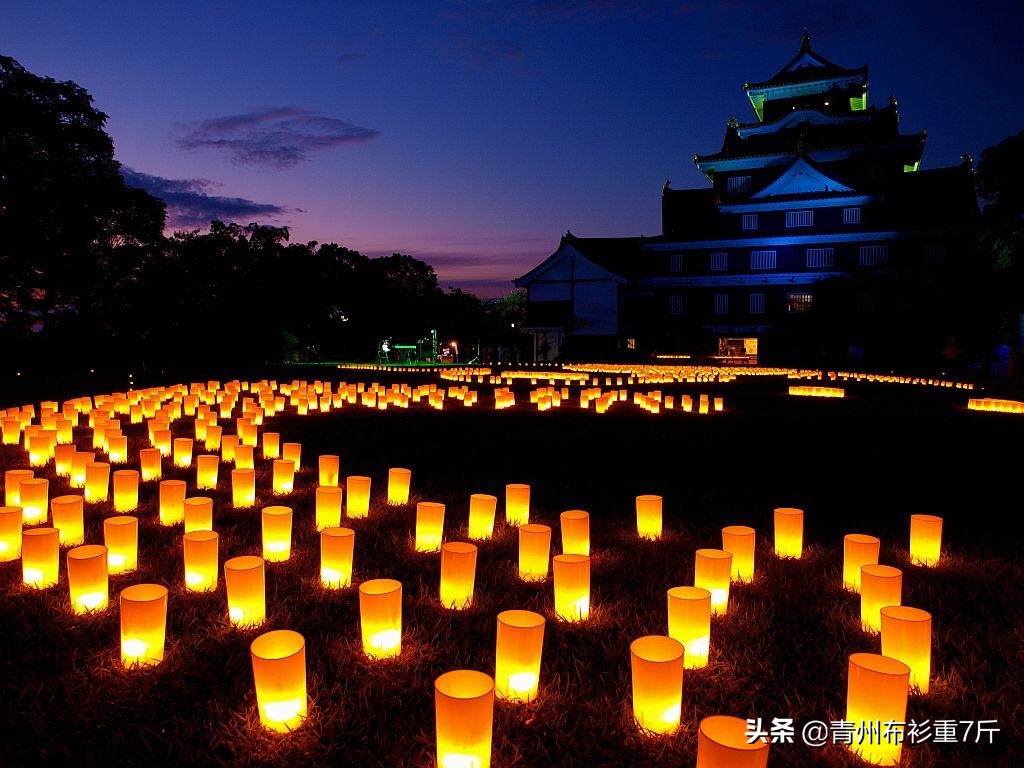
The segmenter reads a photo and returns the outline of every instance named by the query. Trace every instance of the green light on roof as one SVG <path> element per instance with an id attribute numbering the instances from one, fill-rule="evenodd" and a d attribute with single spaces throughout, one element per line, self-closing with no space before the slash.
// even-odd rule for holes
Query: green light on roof
<path id="1" fill-rule="evenodd" d="M 905 173 L 910 173 L 919 171 L 920 161 L 917 161 L 912 164 L 904 164 L 903 169 Z"/>

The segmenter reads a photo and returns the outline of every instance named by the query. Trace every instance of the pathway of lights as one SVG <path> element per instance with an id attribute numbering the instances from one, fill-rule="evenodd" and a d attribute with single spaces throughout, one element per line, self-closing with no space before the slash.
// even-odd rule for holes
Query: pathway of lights
<path id="1" fill-rule="evenodd" d="M 203 489 L 229 486 L 234 507 L 253 507 L 261 497 L 283 502 L 303 483 L 301 445 L 263 427 L 274 415 L 287 411 L 304 414 L 355 404 L 378 409 L 424 400 L 440 409 L 446 396 L 466 402 L 470 389 L 403 385 L 211 381 L 18 407 L 1 412 L 4 444 L 21 447 L 7 454 L 33 467 L 6 469 L 0 521 L 0 561 L 21 561 L 24 588 L 48 589 L 57 585 L 61 561 L 66 562 L 68 610 L 87 615 L 117 607 L 121 625 L 120 658 L 128 671 L 163 663 L 169 588 L 156 584 L 121 585 L 112 596 L 108 580 L 138 569 L 138 526 L 183 526 L 184 591 L 219 591 L 222 571 L 226 622 L 247 629 L 265 624 L 267 564 L 290 559 L 293 528 L 314 524 L 320 535 L 319 584 L 334 591 L 352 587 L 352 563 L 362 518 L 373 518 L 370 476 L 342 476 L 336 454 L 317 457 L 315 510 L 268 504 L 252 520 L 263 529 L 261 553 L 218 553 L 217 513 Z M 725 526 L 719 549 L 709 545 L 695 552 L 694 585 L 673 587 L 667 591 L 666 634 L 637 638 L 630 646 L 633 712 L 642 733 L 670 733 L 681 727 L 684 670 L 705 667 L 712 643 L 713 617 L 727 613 L 731 586 L 755 580 L 755 530 L 746 526 Z M 904 720 L 908 694 L 927 695 L 930 673 L 931 615 L 922 609 L 902 605 L 902 570 L 878 562 L 879 539 L 851 533 L 844 540 L 843 587 L 860 595 L 862 629 L 879 634 L 880 653 L 856 653 L 849 656 L 847 721 Z M 540 674 L 545 616 L 515 608 L 497 614 L 495 676 L 472 670 L 453 670 L 435 682 L 437 760 L 440 767 L 489 766 L 494 699 L 527 703 L 544 694 Z M 519 483 L 506 485 L 502 524 L 519 526 L 519 578 L 551 584 L 552 616 L 567 623 L 587 621 L 592 614 L 590 516 L 585 510 L 568 510 L 559 517 L 561 553 L 552 553 L 552 527 L 529 523 L 530 486 Z M 392 467 L 386 485 L 386 503 L 407 509 L 416 550 L 441 559 L 438 604 L 451 611 L 472 605 L 476 570 L 488 566 L 473 542 L 444 541 L 444 505 L 427 501 L 410 502 L 411 471 Z M 259 635 L 249 646 L 260 721 L 270 730 L 286 732 L 301 726 L 308 715 L 305 638 L 293 631 L 279 630 Z M 402 583 L 382 577 L 357 584 L 364 654 L 377 661 L 402 654 Z M 747 743 L 745 721 L 715 714 L 698 723 L 698 765 L 765 766 L 768 742 Z M 910 521 L 909 553 L 911 565 L 933 567 L 941 558 L 942 518 L 914 514 Z M 803 553 L 804 510 L 775 509 L 774 557 L 799 559 Z M 500 499 L 486 494 L 471 494 L 468 538 L 479 541 L 492 538 Z M 665 520 L 662 496 L 640 495 L 636 498 L 637 536 L 654 542 L 662 538 Z M 900 746 L 873 742 L 850 747 L 871 763 L 896 764 Z M 84 543 L 83 515 L 114 512 L 104 520 L 104 543 Z M 135 425 L 150 445 L 129 456 L 122 421 Z M 196 468 L 192 482 L 162 478 L 163 467 Z M 137 518 L 141 483 L 146 498 L 158 501 L 156 516 Z M 670 404 L 652 394 L 634 393 L 634 402 L 645 408 Z M 272 470 L 270 487 L 255 489 L 256 463 Z M 582 408 L 609 395 L 591 387 L 580 392 Z M 800 372 L 750 370 L 729 373 L 807 378 Z M 681 376 L 646 368 L 642 378 Z M 726 381 L 719 371 L 693 380 Z M 562 395 L 548 386 L 536 398 Z M 69 492 L 50 498 L 50 488 Z M 697 401 L 706 412 L 707 395 Z"/>

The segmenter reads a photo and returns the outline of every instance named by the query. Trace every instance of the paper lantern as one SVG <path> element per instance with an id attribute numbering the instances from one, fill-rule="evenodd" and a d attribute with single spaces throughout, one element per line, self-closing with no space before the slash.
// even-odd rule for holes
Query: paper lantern
<path id="1" fill-rule="evenodd" d="M 287 495 L 292 492 L 294 484 L 295 466 L 293 462 L 289 460 L 274 460 L 273 465 L 273 493 L 276 495 Z"/>
<path id="2" fill-rule="evenodd" d="M 128 452 L 127 437 L 123 435 L 119 434 L 117 436 L 107 436 L 107 447 L 108 457 L 111 464 L 122 464 L 127 462 Z"/>
<path id="3" fill-rule="evenodd" d="M 2 421 L 2 440 L 4 445 L 20 445 L 22 427 L 21 420 L 16 418 L 4 418 Z"/>
<path id="4" fill-rule="evenodd" d="M 590 520 L 588 512 L 581 510 L 569 510 L 561 513 L 560 517 L 562 544 L 562 554 L 590 555 Z"/>
<path id="5" fill-rule="evenodd" d="M 496 694 L 499 699 L 521 702 L 531 702 L 536 698 L 539 686 L 539 678 L 543 647 L 545 620 L 543 616 L 535 612 L 523 610 L 507 610 L 499 613 L 497 619 L 495 682 Z"/>
<path id="6" fill-rule="evenodd" d="M 198 496 L 187 498 L 183 501 L 183 511 L 184 529 L 185 533 L 196 531 L 213 531 L 213 498 Z"/>
<path id="7" fill-rule="evenodd" d="M 138 506 L 138 500 L 139 472 L 135 470 L 120 470 L 113 472 L 112 480 L 114 503 L 114 511 L 120 513 L 134 511 Z"/>
<path id="8" fill-rule="evenodd" d="M 340 463 L 340 457 L 336 455 L 321 455 L 318 460 L 319 480 L 319 485 L 323 487 L 335 487 L 339 485 Z"/>
<path id="9" fill-rule="evenodd" d="M 856 593 L 860 593 L 861 575 L 861 568 L 865 565 L 878 564 L 880 541 L 877 537 L 863 534 L 846 534 L 844 538 L 844 551 L 843 584 L 845 588 Z"/>
<path id="10" fill-rule="evenodd" d="M 255 505 L 255 471 L 252 469 L 235 469 L 231 470 L 233 508 L 248 508 Z"/>
<path id="11" fill-rule="evenodd" d="M 913 564 L 927 566 L 933 566 L 938 562 L 941 556 L 941 544 L 943 519 L 937 516 L 921 514 L 913 514 L 911 518 L 910 547 L 910 559 Z"/>
<path id="12" fill-rule="evenodd" d="M 168 591 L 166 587 L 156 584 L 136 584 L 123 589 L 119 596 L 121 639 L 121 659 L 125 668 L 154 666 L 164 660 Z"/>
<path id="13" fill-rule="evenodd" d="M 265 564 L 262 558 L 254 556 L 241 556 L 227 560 L 224 564 L 224 571 L 229 620 L 237 627 L 246 628 L 260 625 L 264 622 L 266 613 L 265 602 Z"/>
<path id="14" fill-rule="evenodd" d="M 9 562 L 19 559 L 21 555 L 23 520 L 21 507 L 15 506 L 0 507 L 0 562 Z"/>
<path id="15" fill-rule="evenodd" d="M 185 532 L 183 537 L 184 579 L 186 590 L 199 592 L 216 590 L 218 582 L 218 553 L 219 535 L 211 530 L 194 530 Z"/>
<path id="16" fill-rule="evenodd" d="M 563 554 L 554 556 L 553 561 L 554 601 L 556 615 L 563 620 L 572 622 L 585 620 L 589 617 L 590 607 L 590 556 Z"/>
<path id="17" fill-rule="evenodd" d="M 170 429 L 154 430 L 152 439 L 153 447 L 159 450 L 162 456 L 172 456 L 172 438 Z"/>
<path id="18" fill-rule="evenodd" d="M 69 595 L 72 608 L 77 615 L 92 611 L 103 611 L 108 605 L 108 591 L 107 550 L 105 546 L 97 545 L 85 545 L 71 548 L 67 554 L 67 566 Z"/>
<path id="19" fill-rule="evenodd" d="M 684 648 L 678 641 L 666 636 L 650 635 L 635 640 L 630 644 L 631 658 L 633 714 L 638 724 L 643 730 L 657 734 L 673 733 L 680 725 L 683 683 L 683 666 Z"/>
<path id="20" fill-rule="evenodd" d="M 184 519 L 184 503 L 187 486 L 183 480 L 164 480 L 159 483 L 159 516 L 161 524 L 167 526 L 181 523 Z"/>
<path id="21" fill-rule="evenodd" d="M 775 508 L 774 514 L 775 552 L 777 556 L 799 559 L 802 554 L 804 514 L 802 509 L 790 508 Z"/>
<path id="22" fill-rule="evenodd" d="M 76 452 L 76 446 L 72 443 L 67 443 L 56 446 L 55 451 L 55 471 L 58 476 L 66 477 L 70 477 L 73 459 Z"/>
<path id="23" fill-rule="evenodd" d="M 868 653 L 856 653 L 849 656 L 846 721 L 853 724 L 855 736 L 848 748 L 864 761 L 874 765 L 897 766 L 900 760 L 909 684 L 910 668 L 901 661 L 881 655 Z"/>
<path id="24" fill-rule="evenodd" d="M 767 738 L 763 736 L 757 738 L 752 742 L 747 736 L 749 729 L 746 719 L 721 715 L 717 715 L 704 718 L 700 721 L 698 732 L 697 768 L 766 768 L 768 764 L 769 750 L 769 743 Z"/>
<path id="25" fill-rule="evenodd" d="M 359 590 L 360 622 L 363 648 L 366 655 L 372 659 L 381 659 L 398 656 L 401 652 L 402 616 L 402 586 L 400 582 L 390 579 L 374 579 L 360 583 Z"/>
<path id="26" fill-rule="evenodd" d="M 275 432 L 264 432 L 262 442 L 262 455 L 264 459 L 276 459 L 280 458 L 280 434 Z"/>
<path id="27" fill-rule="evenodd" d="M 346 488 L 347 500 L 346 515 L 351 518 L 368 518 L 371 480 L 368 476 L 347 476 L 346 481 Z"/>
<path id="28" fill-rule="evenodd" d="M 212 454 L 204 454 L 196 457 L 196 485 L 197 489 L 217 489 L 220 458 Z"/>
<path id="29" fill-rule="evenodd" d="M 411 478 L 411 470 L 404 468 L 390 468 L 388 474 L 388 484 L 387 499 L 389 505 L 403 505 L 408 503 Z"/>
<path id="30" fill-rule="evenodd" d="M 682 644 L 685 650 L 684 666 L 689 669 L 704 668 L 708 662 L 710 645 L 711 605 L 712 594 L 708 589 L 700 587 L 678 586 L 669 589 L 667 593 L 668 603 L 668 635 Z"/>
<path id="31" fill-rule="evenodd" d="M 104 543 L 107 548 L 108 556 L 108 573 L 115 574 L 130 572 L 136 570 L 138 558 L 138 517 L 124 515 L 105 519 L 103 527 L 104 535 Z"/>
<path id="32" fill-rule="evenodd" d="M 485 494 L 471 494 L 468 530 L 468 537 L 472 539 L 488 539 L 492 538 L 497 500 L 496 496 Z"/>
<path id="33" fill-rule="evenodd" d="M 297 442 L 291 442 L 287 443 L 284 443 L 282 449 L 282 458 L 293 462 L 296 471 L 300 470 L 301 466 L 301 444 Z"/>
<path id="34" fill-rule="evenodd" d="M 318 532 L 330 527 L 339 527 L 341 518 L 343 493 L 341 488 L 336 486 L 318 486 L 315 491 L 315 524 Z"/>
<path id="35" fill-rule="evenodd" d="M 723 527 L 722 532 L 722 549 L 732 555 L 732 580 L 741 583 L 748 583 L 753 581 L 756 544 L 756 533 L 753 527 L 735 525 Z"/>
<path id="36" fill-rule="evenodd" d="M 221 456 L 223 461 L 229 463 L 234 463 L 236 459 L 236 454 L 239 443 L 237 435 L 223 435 L 221 441 Z"/>
<path id="37" fill-rule="evenodd" d="M 430 502 L 418 502 L 416 508 L 415 550 L 419 552 L 436 552 L 440 550 L 443 537 L 443 527 L 445 511 L 445 504 Z"/>
<path id="38" fill-rule="evenodd" d="M 507 484 L 505 488 L 506 508 L 506 522 L 511 525 L 522 525 L 529 522 L 530 502 L 530 486 L 526 484 Z"/>
<path id="39" fill-rule="evenodd" d="M 263 558 L 268 562 L 284 562 L 290 558 L 293 509 L 286 506 L 267 506 L 262 511 L 262 530 Z"/>
<path id="40" fill-rule="evenodd" d="M 662 523 L 663 497 L 656 495 L 641 495 L 636 497 L 637 530 L 640 537 L 651 540 L 659 539 L 662 534 Z"/>
<path id="41" fill-rule="evenodd" d="M 101 462 L 90 462 L 86 465 L 85 488 L 85 501 L 89 503 L 99 503 L 108 501 L 110 478 L 110 464 Z"/>
<path id="42" fill-rule="evenodd" d="M 437 760 L 437 768 L 489 768 L 491 764 L 491 749 L 494 701 L 494 680 L 486 674 L 471 670 L 456 670 L 440 675 L 435 682 L 435 705 Z"/>
<path id="43" fill-rule="evenodd" d="M 22 557 L 23 583 L 27 586 L 39 589 L 49 588 L 57 583 L 59 566 L 59 533 L 57 529 L 40 527 L 22 530 Z"/>
<path id="44" fill-rule="evenodd" d="M 307 715 L 308 708 L 306 678 L 305 640 L 301 634 L 288 630 L 275 630 L 261 635 L 252 642 L 250 650 L 258 710 L 261 724 L 270 730 L 278 732 L 292 731 L 301 725 Z"/>
<path id="45" fill-rule="evenodd" d="M 472 604 L 475 580 L 477 549 L 475 545 L 464 542 L 449 542 L 442 545 L 441 550 L 440 586 L 439 592 L 441 604 L 448 609 L 466 609 Z"/>
<path id="46" fill-rule="evenodd" d="M 223 429 L 220 425 L 209 424 L 207 427 L 204 446 L 206 450 L 211 451 L 221 450 Z"/>
<path id="47" fill-rule="evenodd" d="M 71 470 L 69 481 L 70 487 L 84 489 L 86 484 L 87 465 L 95 460 L 95 453 L 87 451 L 75 451 L 72 457 Z"/>
<path id="48" fill-rule="evenodd" d="M 255 468 L 254 453 L 253 447 L 248 445 L 240 444 L 235 447 L 234 456 L 234 464 L 237 469 L 249 469 L 251 470 Z"/>
<path id="49" fill-rule="evenodd" d="M 31 470 L 16 470 L 7 470 L 4 474 L 5 498 L 5 505 L 12 507 L 21 505 L 20 485 L 22 481 L 34 478 L 34 472 Z"/>
<path id="50" fill-rule="evenodd" d="M 861 616 L 862 628 L 866 631 L 879 632 L 881 628 L 881 608 L 888 606 L 899 606 L 902 601 L 902 573 L 900 569 L 888 565 L 870 564 L 861 567 Z"/>
<path id="51" fill-rule="evenodd" d="M 694 586 L 706 589 L 711 593 L 711 607 L 713 615 L 725 615 L 727 611 L 732 570 L 732 554 L 723 550 L 711 549 L 698 549 L 696 553 Z"/>
<path id="52" fill-rule="evenodd" d="M 49 480 L 42 478 L 30 478 L 20 481 L 20 504 L 22 508 L 23 520 L 26 525 L 31 525 L 46 522 L 48 518 L 49 502 L 48 496 L 49 486 Z"/>
<path id="53" fill-rule="evenodd" d="M 162 456 L 159 450 L 155 448 L 146 448 L 139 451 L 141 481 L 145 482 L 156 480 L 160 480 L 162 476 Z"/>
<path id="54" fill-rule="evenodd" d="M 551 528 L 546 525 L 527 523 L 519 526 L 519 576 L 523 581 L 534 582 L 543 581 L 547 578 L 549 567 Z"/>
<path id="55" fill-rule="evenodd" d="M 321 583 L 324 587 L 332 589 L 348 588 L 351 584 L 351 580 L 355 533 L 352 529 L 340 527 L 329 527 L 321 530 L 320 534 L 321 554 L 321 566 L 320 573 Z"/>
<path id="56" fill-rule="evenodd" d="M 83 497 L 78 495 L 64 495 L 52 498 L 50 504 L 52 519 L 52 525 L 59 530 L 60 546 L 75 546 L 84 543 L 84 522 Z"/>
<path id="57" fill-rule="evenodd" d="M 892 605 L 881 608 L 880 613 L 882 655 L 900 660 L 910 668 L 909 686 L 917 688 L 921 694 L 927 694 L 929 689 L 931 662 L 932 617 L 930 613 L 914 607 Z"/>

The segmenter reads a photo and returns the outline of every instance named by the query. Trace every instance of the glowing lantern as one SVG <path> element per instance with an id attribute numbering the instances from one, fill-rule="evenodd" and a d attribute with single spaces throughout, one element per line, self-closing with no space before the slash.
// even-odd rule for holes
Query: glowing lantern
<path id="1" fill-rule="evenodd" d="M 253 446 L 240 444 L 235 448 L 234 455 L 234 463 L 236 468 L 241 469 L 255 469 Z"/>
<path id="2" fill-rule="evenodd" d="M 275 630 L 261 635 L 252 642 L 250 650 L 260 723 L 271 731 L 288 732 L 300 726 L 307 715 L 308 708 L 306 682 L 305 640 L 301 634 L 288 630 Z"/>
<path id="3" fill-rule="evenodd" d="M 112 479 L 114 503 L 114 511 L 120 513 L 134 511 L 138 506 L 139 471 L 133 470 L 118 470 L 113 473 Z"/>
<path id="4" fill-rule="evenodd" d="M 363 648 L 367 656 L 372 659 L 382 659 L 397 656 L 401 654 L 402 612 L 402 586 L 400 582 L 390 579 L 376 579 L 362 582 L 359 587 L 359 598 L 361 629 Z"/>
<path id="5" fill-rule="evenodd" d="M 863 534 L 846 534 L 844 538 L 844 552 L 843 583 L 845 588 L 859 594 L 861 587 L 861 569 L 864 565 L 877 564 L 879 555 L 880 541 L 877 537 Z"/>
<path id="6" fill-rule="evenodd" d="M 262 527 L 263 557 L 268 562 L 283 562 L 289 560 L 291 551 L 292 508 L 285 506 L 268 506 L 262 510 Z"/>
<path id="7" fill-rule="evenodd" d="M 315 493 L 315 506 L 316 530 L 321 531 L 326 528 L 340 526 L 343 493 L 341 488 L 336 486 L 317 486 Z"/>
<path id="8" fill-rule="evenodd" d="M 766 768 L 768 764 L 769 744 L 767 737 L 762 736 L 752 740 L 746 736 L 749 730 L 746 720 L 729 716 L 717 715 L 704 718 L 700 721 L 698 732 L 697 768 Z"/>
<path id="9" fill-rule="evenodd" d="M 187 486 L 185 482 L 180 480 L 164 480 L 159 483 L 159 516 L 161 524 L 167 526 L 179 523 L 184 520 L 184 503 Z"/>
<path id="10" fill-rule="evenodd" d="M 641 495 L 636 497 L 637 530 L 640 537 L 651 540 L 659 539 L 662 534 L 662 520 L 663 500 L 661 496 L 655 495 Z"/>
<path id="11" fill-rule="evenodd" d="M 7 562 L 15 560 L 21 557 L 22 536 L 23 523 L 22 510 L 19 506 L 5 506 L 0 508 L 0 562 Z"/>
<path id="12" fill-rule="evenodd" d="M 941 554 L 941 544 L 943 519 L 937 516 L 921 514 L 913 514 L 911 518 L 910 545 L 910 556 L 912 564 L 927 566 L 935 565 L 939 561 Z"/>
<path id="13" fill-rule="evenodd" d="M 491 750 L 494 697 L 494 680 L 486 674 L 471 670 L 454 670 L 441 675 L 435 680 L 435 701 L 437 764 L 438 768 L 489 768 L 491 764 Z"/>
<path id="14" fill-rule="evenodd" d="M 146 448 L 139 451 L 141 481 L 145 482 L 162 479 L 162 455 L 158 449 L 154 448 Z"/>
<path id="15" fill-rule="evenodd" d="M 90 462 L 86 465 L 85 488 L 85 501 L 89 503 L 98 503 L 107 501 L 109 494 L 110 464 L 101 462 Z"/>
<path id="16" fill-rule="evenodd" d="M 119 595 L 121 637 L 121 659 L 125 668 L 152 666 L 163 661 L 165 644 L 168 591 L 166 587 L 155 584 L 137 584 L 124 588 Z"/>
<path id="17" fill-rule="evenodd" d="M 72 457 L 71 469 L 69 483 L 72 488 L 85 488 L 87 471 L 87 465 L 95 460 L 95 454 L 92 452 L 76 450 Z"/>
<path id="18" fill-rule="evenodd" d="M 296 442 L 283 443 L 282 454 L 282 459 L 292 461 L 296 470 L 301 469 L 301 444 Z"/>
<path id="19" fill-rule="evenodd" d="M 237 448 L 239 443 L 237 435 L 224 435 L 221 440 L 221 454 L 223 462 L 235 463 Z"/>
<path id="20" fill-rule="evenodd" d="M 34 478 L 34 472 L 31 470 L 7 470 L 4 474 L 5 496 L 5 506 L 21 506 L 20 485 L 22 481 Z"/>
<path id="21" fill-rule="evenodd" d="M 71 548 L 67 554 L 67 567 L 70 602 L 74 613 L 81 614 L 90 611 L 103 611 L 108 605 L 108 589 L 107 548 L 101 545 L 87 545 Z"/>
<path id="22" fill-rule="evenodd" d="M 775 551 L 777 556 L 799 559 L 802 554 L 804 514 L 803 510 L 792 508 L 775 508 L 774 513 Z"/>
<path id="23" fill-rule="evenodd" d="M 563 554 L 554 556 L 553 560 L 554 600 L 556 615 L 563 620 L 572 622 L 585 620 L 589 617 L 590 607 L 590 556 Z"/>
<path id="24" fill-rule="evenodd" d="M 861 567 L 861 614 L 862 628 L 866 631 L 879 632 L 881 628 L 881 620 L 880 611 L 884 606 L 900 606 L 902 599 L 902 572 L 897 568 L 885 565 L 871 564 Z"/>
<path id="25" fill-rule="evenodd" d="M 347 507 L 345 512 L 349 518 L 368 518 L 371 480 L 368 476 L 347 476 L 346 481 Z"/>
<path id="26" fill-rule="evenodd" d="M 48 516 L 49 502 L 48 498 L 49 480 L 41 478 L 31 478 L 20 481 L 20 505 L 22 509 L 24 523 L 28 525 L 47 522 Z"/>
<path id="27" fill-rule="evenodd" d="M 551 534 L 551 527 L 544 525 L 527 523 L 519 527 L 519 577 L 525 581 L 535 582 L 544 581 L 548 575 Z"/>
<path id="28" fill-rule="evenodd" d="M 403 468 L 390 468 L 388 475 L 388 487 L 387 496 L 388 504 L 393 505 L 403 505 L 408 503 L 411 478 L 411 470 Z"/>
<path id="29" fill-rule="evenodd" d="M 108 573 L 117 574 L 134 571 L 137 567 L 138 555 L 138 519 L 133 516 L 124 515 L 116 517 L 106 518 L 103 525 L 105 546 L 107 547 Z"/>
<path id="30" fill-rule="evenodd" d="M 698 549 L 696 553 L 694 586 L 706 589 L 711 593 L 711 607 L 714 615 L 725 615 L 727 612 L 732 569 L 732 554 L 723 550 L 711 549 Z"/>
<path id="31" fill-rule="evenodd" d="M 280 434 L 275 432 L 266 432 L 263 434 L 262 447 L 262 454 L 264 459 L 278 459 L 280 456 Z"/>
<path id="32" fill-rule="evenodd" d="M 3 445 L 17 445 L 20 443 L 22 427 L 20 419 L 14 418 L 4 418 L 2 422 L 3 440 Z"/>
<path id="33" fill-rule="evenodd" d="M 74 546 L 84 543 L 84 524 L 83 497 L 75 495 L 64 495 L 53 498 L 51 502 L 52 525 L 59 530 L 59 538 L 61 546 Z"/>
<path id="34" fill-rule="evenodd" d="M 152 439 L 153 447 L 158 449 L 162 456 L 171 456 L 172 452 L 172 442 L 171 431 L 168 429 L 159 429 L 153 431 L 153 435 Z"/>
<path id="35" fill-rule="evenodd" d="M 209 497 L 192 497 L 184 499 L 183 504 L 184 531 L 188 533 L 194 531 L 213 531 L 213 499 Z"/>
<path id="36" fill-rule="evenodd" d="M 209 424 L 207 427 L 204 448 L 210 451 L 218 450 L 221 448 L 223 428 L 219 425 Z"/>
<path id="37" fill-rule="evenodd" d="M 756 535 L 755 529 L 747 526 L 727 526 L 722 529 L 722 550 L 732 554 L 732 581 L 747 583 L 753 580 L 754 570 Z"/>
<path id="38" fill-rule="evenodd" d="M 319 485 L 323 487 L 334 487 L 338 486 L 340 469 L 340 457 L 336 455 L 320 455 L 318 461 L 319 481 Z"/>
<path id="39" fill-rule="evenodd" d="M 196 485 L 197 489 L 216 489 L 218 481 L 220 459 L 217 455 L 205 454 L 197 456 L 196 463 Z"/>
<path id="40" fill-rule="evenodd" d="M 183 537 L 184 572 L 185 590 L 190 591 L 211 591 L 217 589 L 218 579 L 218 534 L 210 530 L 196 530 L 186 532 Z"/>
<path id="41" fill-rule="evenodd" d="M 56 446 L 55 451 L 55 471 L 58 476 L 66 477 L 70 477 L 73 459 L 77 449 L 73 443 L 66 443 Z"/>
<path id="42" fill-rule="evenodd" d="M 472 604 L 474 590 L 477 554 L 477 546 L 464 542 L 447 542 L 441 548 L 440 589 L 439 593 L 441 603 L 444 607 L 452 609 L 466 609 Z"/>
<path id="43" fill-rule="evenodd" d="M 287 495 L 292 492 L 294 484 L 295 466 L 293 462 L 289 460 L 274 460 L 273 465 L 273 492 L 277 495 Z"/>
<path id="44" fill-rule="evenodd" d="M 530 486 L 526 484 L 507 484 L 505 488 L 506 494 L 506 522 L 511 525 L 522 525 L 529 522 L 530 500 Z"/>
<path id="45" fill-rule="evenodd" d="M 499 699 L 526 702 L 532 701 L 537 697 L 545 624 L 545 618 L 537 613 L 524 610 L 506 610 L 497 615 L 496 659 L 495 674 L 496 694 Z"/>
<path id="46" fill-rule="evenodd" d="M 235 626 L 245 628 L 257 626 L 264 622 L 266 613 L 265 604 L 265 565 L 262 558 L 254 556 L 242 556 L 229 559 L 224 564 L 224 571 L 229 619 Z"/>
<path id="47" fill-rule="evenodd" d="M 115 464 L 124 464 L 127 460 L 127 436 L 119 435 L 107 437 L 107 450 L 110 463 Z"/>
<path id="48" fill-rule="evenodd" d="M 668 635 L 682 644 L 685 650 L 684 662 L 687 669 L 704 668 L 708 662 L 710 645 L 711 603 L 711 593 L 708 589 L 700 587 L 678 586 L 669 589 L 667 593 L 668 603 Z"/>
<path id="49" fill-rule="evenodd" d="M 562 544 L 562 554 L 571 554 L 590 555 L 590 536 L 589 513 L 582 510 L 569 510 L 561 513 L 560 517 Z"/>
<path id="50" fill-rule="evenodd" d="M 435 552 L 440 550 L 443 536 L 443 527 L 445 511 L 445 504 L 430 502 L 418 502 L 416 508 L 415 550 L 419 552 Z"/>
<path id="51" fill-rule="evenodd" d="M 929 612 L 908 606 L 892 605 L 881 608 L 880 614 L 882 655 L 900 660 L 910 668 L 909 686 L 919 689 L 921 694 L 927 694 L 929 689 L 931 666 L 931 649 L 932 617 Z"/>
<path id="52" fill-rule="evenodd" d="M 22 530 L 22 544 L 21 542 L 23 579 L 25 585 L 39 589 L 44 589 L 55 585 L 58 580 L 59 558 L 59 531 L 55 528 L 35 528 Z"/>
<path id="53" fill-rule="evenodd" d="M 469 514 L 468 537 L 472 539 L 490 539 L 493 533 L 495 515 L 497 500 L 496 496 L 485 494 L 472 494 L 470 498 L 470 509 Z"/>
<path id="54" fill-rule="evenodd" d="M 910 668 L 901 661 L 881 655 L 868 653 L 854 653 L 849 658 L 846 721 L 853 724 L 854 731 L 857 735 L 849 746 L 850 750 L 864 761 L 874 765 L 895 766 L 900 760 L 910 674 Z"/>
<path id="55" fill-rule="evenodd" d="M 630 644 L 631 659 L 633 714 L 641 729 L 658 734 L 672 733 L 680 726 L 682 700 L 684 647 L 678 641 L 666 636 L 650 635 L 635 640 Z"/>
<path id="56" fill-rule="evenodd" d="M 324 587 L 334 589 L 347 588 L 351 583 L 351 579 L 355 533 L 352 529 L 339 527 L 330 527 L 322 529 L 320 534 L 321 552 L 321 583 Z"/>
<path id="57" fill-rule="evenodd" d="M 254 506 L 255 502 L 255 471 L 252 469 L 236 469 L 231 470 L 233 508 L 248 508 Z"/>

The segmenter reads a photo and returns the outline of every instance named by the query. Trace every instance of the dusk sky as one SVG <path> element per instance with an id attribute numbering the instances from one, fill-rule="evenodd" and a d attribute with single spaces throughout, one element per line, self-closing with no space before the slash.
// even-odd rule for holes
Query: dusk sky
<path id="1" fill-rule="evenodd" d="M 372 256 L 403 251 L 434 265 L 442 287 L 457 286 L 491 297 L 509 292 L 511 281 L 551 253 L 567 228 L 579 236 L 659 235 L 660 193 L 666 178 L 677 188 L 706 185 L 691 156 L 719 150 L 727 118 L 754 119 L 741 85 L 769 78 L 795 54 L 806 26 L 816 51 L 844 67 L 870 65 L 870 100 L 882 106 L 891 93 L 899 99 L 903 132 L 930 131 L 922 168 L 955 163 L 964 151 L 974 154 L 1024 128 L 1020 83 L 1024 77 L 1020 39 L 1024 18 L 1021 2 L 812 2 L 590 0 L 270 3 L 266 2 L 90 3 L 4 2 L 0 48 L 32 72 L 82 84 L 108 118 L 118 157 L 131 181 L 169 200 L 172 228 L 203 228 L 210 218 L 287 225 L 294 241 L 334 241 Z"/>

